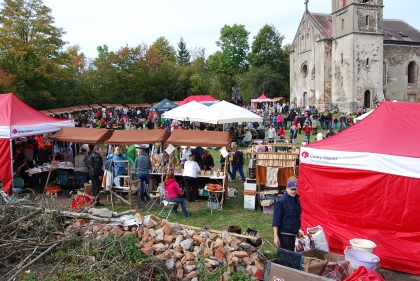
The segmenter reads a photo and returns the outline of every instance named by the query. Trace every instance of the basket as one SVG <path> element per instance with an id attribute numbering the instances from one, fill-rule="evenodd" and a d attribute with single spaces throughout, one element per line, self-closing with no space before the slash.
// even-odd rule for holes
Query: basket
<path id="1" fill-rule="evenodd" d="M 322 275 L 320 274 L 324 271 L 326 264 L 329 262 L 326 260 L 324 260 L 313 257 L 305 257 L 304 255 L 302 265 L 302 271 L 313 274 L 318 275 Z"/>

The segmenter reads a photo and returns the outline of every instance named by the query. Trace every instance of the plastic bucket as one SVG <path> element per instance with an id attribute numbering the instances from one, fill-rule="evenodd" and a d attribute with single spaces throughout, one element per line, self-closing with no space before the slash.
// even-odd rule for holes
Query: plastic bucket
<path id="1" fill-rule="evenodd" d="M 358 238 L 354 238 L 349 241 L 352 246 L 352 249 L 355 250 L 363 251 L 371 253 L 373 253 L 374 248 L 376 248 L 376 244 L 372 241 L 365 239 Z"/>
<path id="2" fill-rule="evenodd" d="M 354 268 L 358 268 L 360 266 L 364 266 L 368 270 L 372 269 L 379 263 L 380 259 L 379 257 L 369 252 L 352 249 L 352 247 L 351 246 L 347 246 L 345 251 L 344 252 L 345 256 L 345 260 L 349 261 L 350 262 L 352 267 Z"/>
<path id="3" fill-rule="evenodd" d="M 237 234 L 241 234 L 241 227 L 239 226 L 229 226 L 228 228 L 228 232 L 237 233 Z"/>

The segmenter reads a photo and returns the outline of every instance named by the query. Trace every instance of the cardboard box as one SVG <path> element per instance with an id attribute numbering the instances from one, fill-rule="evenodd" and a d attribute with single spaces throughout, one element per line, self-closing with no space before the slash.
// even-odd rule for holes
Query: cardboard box
<path id="1" fill-rule="evenodd" d="M 263 206 L 263 213 L 268 214 L 273 214 L 274 212 L 274 205 L 270 205 L 272 206 Z"/>
<path id="2" fill-rule="evenodd" d="M 91 195 L 92 193 L 92 184 L 86 183 L 84 183 L 84 189 L 85 193 Z"/>
<path id="3" fill-rule="evenodd" d="M 277 264 L 273 260 L 267 262 L 264 281 L 272 281 L 275 276 L 283 278 L 286 281 L 319 281 L 317 280 L 326 281 L 331 281 L 334 279 L 326 278 L 299 270 Z M 323 251 L 317 249 L 313 249 L 308 251 L 302 252 L 303 256 L 312 257 L 316 257 L 320 259 L 323 259 L 334 262 L 338 261 L 345 260 L 345 256 Z M 374 268 L 379 274 L 380 270 L 380 265 L 378 265 Z"/>

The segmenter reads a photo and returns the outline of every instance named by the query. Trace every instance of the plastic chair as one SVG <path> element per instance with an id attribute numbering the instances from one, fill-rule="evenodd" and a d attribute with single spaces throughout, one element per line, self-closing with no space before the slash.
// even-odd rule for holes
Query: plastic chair
<path id="1" fill-rule="evenodd" d="M 166 221 L 170 215 L 175 213 L 172 212 L 172 207 L 178 203 L 167 201 L 169 200 L 165 200 L 164 195 L 165 197 L 165 192 L 162 186 L 161 185 L 158 189 L 160 196 L 161 204 L 163 204 L 163 206 L 158 215 L 160 217 L 162 213 L 162 212 L 166 212 L 166 219 L 165 217 Z M 167 210 L 168 206 L 171 209 Z"/>
<path id="2" fill-rule="evenodd" d="M 149 185 L 146 185 L 145 190 L 146 194 L 148 194 L 150 198 L 150 200 L 146 205 L 144 208 L 148 210 L 146 211 L 149 212 L 155 205 L 158 209 L 161 202 L 161 196 L 159 192 L 155 191 L 154 191 L 150 193 Z"/>

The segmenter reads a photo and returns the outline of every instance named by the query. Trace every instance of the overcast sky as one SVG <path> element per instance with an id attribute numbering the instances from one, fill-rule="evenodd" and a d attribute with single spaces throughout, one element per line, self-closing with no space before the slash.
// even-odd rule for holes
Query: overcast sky
<path id="1" fill-rule="evenodd" d="M 292 43 L 295 34 L 305 9 L 304 0 L 205 0 L 153 0 L 146 1 L 134 0 L 70 0 L 44 0 L 44 4 L 52 9 L 52 15 L 55 19 L 57 27 L 63 27 L 67 33 L 63 38 L 71 45 L 78 45 L 87 57 L 93 58 L 97 56 L 96 46 L 107 44 L 110 51 L 115 51 L 124 46 L 134 47 L 144 43 L 150 46 L 158 37 L 163 36 L 176 48 L 179 41 L 183 37 L 189 49 L 198 46 L 206 48 L 206 56 L 212 54 L 218 50 L 215 42 L 219 39 L 221 28 L 225 25 L 243 24 L 250 33 L 250 47 L 252 39 L 265 24 L 273 25 L 285 38 L 283 44 Z M 420 0 L 384 0 L 384 19 L 401 19 L 420 30 L 420 17 L 416 15 L 420 7 Z M 309 0 L 309 11 L 319 13 L 331 13 L 331 0 Z"/>

